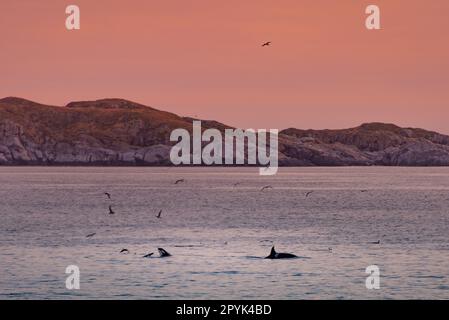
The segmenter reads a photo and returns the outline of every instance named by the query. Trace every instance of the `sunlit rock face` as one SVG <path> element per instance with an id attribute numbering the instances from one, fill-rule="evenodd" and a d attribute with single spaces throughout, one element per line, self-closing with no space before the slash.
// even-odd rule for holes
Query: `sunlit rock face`
<path id="1" fill-rule="evenodd" d="M 170 165 L 170 150 L 173 144 L 170 140 L 170 134 L 174 129 L 181 128 L 191 131 L 193 119 L 183 117 L 122 99 L 108 99 L 93 101 L 72 102 L 65 106 L 49 106 L 18 98 L 5 98 L 0 100 L 0 164 L 13 165 L 29 164 L 48 165 Z M 359 165 L 424 166 L 442 166 L 449 165 L 449 136 L 439 134 L 421 129 L 401 128 L 392 124 L 376 123 L 368 123 L 355 128 L 338 130 L 303 130 L 291 128 L 281 131 L 279 135 L 279 164 L 285 166 L 336 166 Z M 230 127 L 215 121 L 202 121 L 202 129 L 215 128 L 221 131 Z"/>
<path id="2" fill-rule="evenodd" d="M 368 123 L 355 128 L 338 130 L 310 130 L 288 129 L 280 132 L 296 139 L 297 145 L 289 148 L 284 153 L 288 156 L 299 158 L 303 157 L 308 159 L 315 165 L 356 165 L 421 166 L 438 166 L 449 165 L 449 136 L 442 135 L 437 133 L 420 129 L 401 128 L 393 124 L 375 123 Z"/>

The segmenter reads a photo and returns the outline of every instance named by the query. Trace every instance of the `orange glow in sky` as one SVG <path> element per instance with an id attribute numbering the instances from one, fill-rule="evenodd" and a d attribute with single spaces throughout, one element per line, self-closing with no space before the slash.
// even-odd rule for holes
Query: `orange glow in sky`
<path id="1" fill-rule="evenodd" d="M 0 5 L 0 63 L 2 74 L 0 78 L 0 97 L 17 96 L 48 104 L 63 105 L 70 101 L 112 97 L 128 99 L 182 115 L 217 120 L 234 126 L 261 128 L 345 128 L 373 121 L 390 122 L 403 126 L 421 127 L 449 134 L 449 0 L 369 0 L 244 0 L 213 1 L 209 0 L 148 0 L 108 1 L 74 0 L 69 2 L 56 0 L 1 0 Z M 65 28 L 65 7 L 70 4 L 79 5 L 81 12 L 81 30 L 69 31 Z M 370 3 L 380 6 L 382 29 L 369 31 L 365 27 L 365 9 Z M 265 41 L 272 41 L 272 46 L 260 47 Z"/>

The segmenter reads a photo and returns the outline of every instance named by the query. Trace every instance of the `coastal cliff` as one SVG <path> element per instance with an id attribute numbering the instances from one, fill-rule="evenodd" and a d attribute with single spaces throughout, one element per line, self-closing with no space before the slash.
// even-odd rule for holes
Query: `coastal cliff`
<path id="1" fill-rule="evenodd" d="M 170 140 L 170 132 L 177 128 L 184 128 L 191 131 L 193 119 L 187 118 L 122 99 L 106 99 L 94 101 L 73 102 L 63 106 L 49 106 L 18 98 L 9 97 L 0 100 L 0 165 L 171 165 L 169 155 L 172 144 Z M 285 166 L 339 166 L 356 165 L 417 166 L 449 166 L 449 136 L 421 129 L 401 128 L 393 124 L 375 123 L 367 123 L 355 128 L 336 130 L 303 130 L 292 128 L 281 131 L 279 135 L 279 164 Z M 215 121 L 202 121 L 203 128 L 216 128 L 221 131 L 230 127 Z"/>

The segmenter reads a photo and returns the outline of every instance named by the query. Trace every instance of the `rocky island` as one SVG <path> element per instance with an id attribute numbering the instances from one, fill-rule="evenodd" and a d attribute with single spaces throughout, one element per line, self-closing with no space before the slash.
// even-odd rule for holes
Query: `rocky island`
<path id="1" fill-rule="evenodd" d="M 173 144 L 170 140 L 170 133 L 177 128 L 191 130 L 193 118 L 188 118 L 122 99 L 106 99 L 94 101 L 71 102 L 65 106 L 50 106 L 15 97 L 0 99 L 0 165 L 160 165 L 171 165 L 169 154 Z M 449 136 L 426 130 L 413 128 L 402 128 L 393 124 L 379 123 L 367 123 L 354 128 L 337 130 L 304 130 L 291 128 L 280 131 L 279 138 L 279 165 L 284 166 L 368 166 L 372 165 L 393 166 L 449 166 Z M 203 128 L 215 128 L 221 131 L 231 127 L 215 121 L 201 120 Z"/>

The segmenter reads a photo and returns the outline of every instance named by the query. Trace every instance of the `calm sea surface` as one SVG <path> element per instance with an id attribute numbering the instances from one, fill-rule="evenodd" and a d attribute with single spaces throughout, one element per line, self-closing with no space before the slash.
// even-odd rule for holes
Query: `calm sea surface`
<path id="1" fill-rule="evenodd" d="M 422 299 L 426 298 L 449 299 L 449 168 L 281 168 L 277 176 L 259 177 L 257 168 L 84 168 L 0 167 L 0 299 L 219 299 Z M 65 286 L 67 265 L 77 265 L 80 269 L 81 290 L 70 291 Z M 381 275 L 380 290 L 366 290 L 366 267 L 370 265 L 378 265 Z M 260 259 L 268 254 L 273 243 L 279 252 L 291 252 L 302 258 L 293 260 L 272 260 Z M 163 247 L 174 256 L 164 259 L 158 258 L 157 247 Z M 155 252 L 155 258 L 141 258 L 149 252 Z M 129 248 L 130 254 L 120 254 L 122 248 Z M 185 183 L 174 184 L 175 180 L 185 178 Z M 162 219 L 154 217 L 163 208 Z M 110 204 L 116 215 L 108 215 Z M 105 196 L 104 192 L 111 192 L 112 201 Z M 274 188 L 260 191 L 267 184 Z M 97 234 L 89 239 L 85 236 L 92 233 Z"/>

